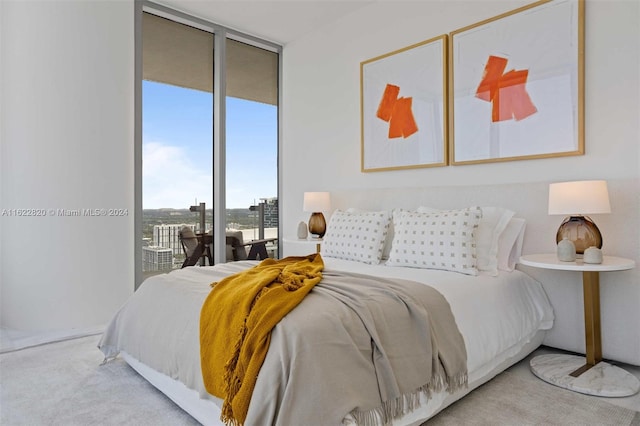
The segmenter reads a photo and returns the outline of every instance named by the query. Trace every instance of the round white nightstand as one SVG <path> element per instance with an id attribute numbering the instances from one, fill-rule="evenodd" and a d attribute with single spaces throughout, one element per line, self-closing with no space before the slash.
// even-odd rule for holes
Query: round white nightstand
<path id="1" fill-rule="evenodd" d="M 602 264 L 585 264 L 581 259 L 571 262 L 559 261 L 555 253 L 551 254 L 538 254 L 521 256 L 519 264 L 533 267 L 553 270 L 576 271 L 582 272 L 583 278 L 586 351 L 586 357 L 558 354 L 552 354 L 537 356 L 530 361 L 531 372 L 543 380 L 560 387 L 586 394 L 609 397 L 621 397 L 636 394 L 640 389 L 640 382 L 636 377 L 620 368 L 602 361 L 602 355 L 600 317 L 599 272 L 628 270 L 635 267 L 635 261 L 628 259 L 609 256 L 604 256 Z"/>

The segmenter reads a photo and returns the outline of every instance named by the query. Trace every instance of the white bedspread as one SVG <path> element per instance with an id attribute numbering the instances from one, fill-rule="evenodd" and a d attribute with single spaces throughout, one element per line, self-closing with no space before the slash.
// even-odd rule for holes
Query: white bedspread
<path id="1" fill-rule="evenodd" d="M 469 382 L 491 370 L 499 363 L 497 355 L 506 351 L 513 355 L 520 350 L 523 340 L 527 341 L 540 329 L 544 330 L 552 328 L 554 318 L 551 306 L 540 284 L 529 276 L 519 271 L 506 272 L 502 271 L 495 277 L 487 275 L 470 276 L 446 271 L 391 267 L 382 265 L 369 265 L 336 259 L 325 259 L 326 268 L 369 274 L 385 277 L 394 277 L 411 280 L 427 284 L 441 292 L 449 302 L 460 331 L 465 339 L 469 376 Z M 487 309 L 492 305 L 496 309 Z"/>
<path id="2" fill-rule="evenodd" d="M 553 321 L 553 313 L 540 284 L 522 272 L 501 272 L 498 277 L 484 276 L 470 276 L 444 271 L 391 267 L 382 265 L 375 266 L 325 257 L 325 269 L 360 273 L 391 278 L 395 277 L 425 283 L 441 292 L 449 302 L 459 329 L 465 339 L 470 383 L 490 372 L 506 359 L 518 353 L 539 330 L 549 329 Z M 255 262 L 236 262 L 212 267 L 192 267 L 149 278 L 120 310 L 110 324 L 99 345 L 106 356 L 114 356 L 121 351 L 198 392 L 202 398 L 210 399 L 220 406 L 222 402 L 206 393 L 201 377 L 199 353 L 199 322 L 200 308 L 210 289 L 210 283 L 257 263 Z M 259 377 L 253 397 L 268 398 L 271 384 L 261 382 Z M 426 415 L 436 412 L 445 396 L 434 396 Z M 280 331 L 277 325 L 272 335 L 272 345 L 277 344 Z M 397 424 L 410 424 L 416 420 L 409 415 Z M 268 353 L 265 364 L 278 361 L 269 359 Z"/>

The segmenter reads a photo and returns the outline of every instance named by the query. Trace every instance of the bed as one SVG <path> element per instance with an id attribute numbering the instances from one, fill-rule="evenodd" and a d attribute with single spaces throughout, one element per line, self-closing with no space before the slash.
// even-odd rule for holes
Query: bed
<path id="1" fill-rule="evenodd" d="M 360 276 L 425 285 L 434 289 L 446 299 L 464 341 L 468 384 L 455 390 L 419 394 L 419 400 L 386 423 L 397 425 L 420 424 L 475 388 L 525 357 L 541 344 L 544 334 L 553 325 L 553 313 L 541 285 L 523 272 L 513 269 L 521 247 L 525 221 L 513 217 L 513 211 L 495 207 L 471 208 L 446 211 L 424 208 L 413 211 L 337 211 L 331 216 L 322 250 L 325 276 Z M 120 355 L 132 367 L 202 424 L 220 424 L 222 401 L 205 391 L 200 367 L 199 326 L 200 310 L 211 289 L 210 284 L 257 265 L 256 261 L 241 261 L 207 267 L 191 267 L 148 278 L 113 318 L 98 345 L 108 359 Z M 361 371 L 343 371 L 338 367 L 313 371 L 300 382 L 295 375 L 300 365 L 314 365 L 313 358 L 297 359 L 296 354 L 282 350 L 293 328 L 300 327 L 324 282 L 320 282 L 298 306 L 280 321 L 272 331 L 270 346 L 256 382 L 245 425 L 294 424 L 383 424 L 383 419 L 374 416 L 365 421 L 355 415 L 358 397 L 371 390 L 362 386 L 370 377 L 356 377 Z M 417 252 L 413 246 L 435 241 L 438 249 L 427 254 Z M 436 258 L 444 255 L 453 260 L 443 263 Z M 315 357 L 326 356 L 318 346 Z M 313 332 L 306 343 L 313 344 Z M 356 395 L 352 401 L 344 395 Z M 473 254 L 470 265 L 467 254 Z"/>

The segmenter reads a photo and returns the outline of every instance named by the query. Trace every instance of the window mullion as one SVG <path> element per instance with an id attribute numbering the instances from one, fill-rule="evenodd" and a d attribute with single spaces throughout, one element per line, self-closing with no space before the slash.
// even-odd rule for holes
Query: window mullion
<path id="1" fill-rule="evenodd" d="M 221 263 L 226 262 L 226 240 L 225 236 L 226 220 L 226 102 L 226 32 L 223 28 L 215 32 L 214 43 L 214 78 L 213 138 L 214 142 L 212 163 L 213 167 L 213 244 L 214 263 Z"/>

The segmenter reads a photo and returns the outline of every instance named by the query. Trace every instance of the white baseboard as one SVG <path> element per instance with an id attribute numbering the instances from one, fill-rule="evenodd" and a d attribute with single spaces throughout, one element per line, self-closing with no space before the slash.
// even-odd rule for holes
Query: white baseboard
<path id="1" fill-rule="evenodd" d="M 105 326 L 99 326 L 83 329 L 54 330 L 44 331 L 23 331 L 4 328 L 0 328 L 0 353 L 10 352 L 44 344 L 83 337 L 87 336 L 100 334 L 104 332 Z"/>

